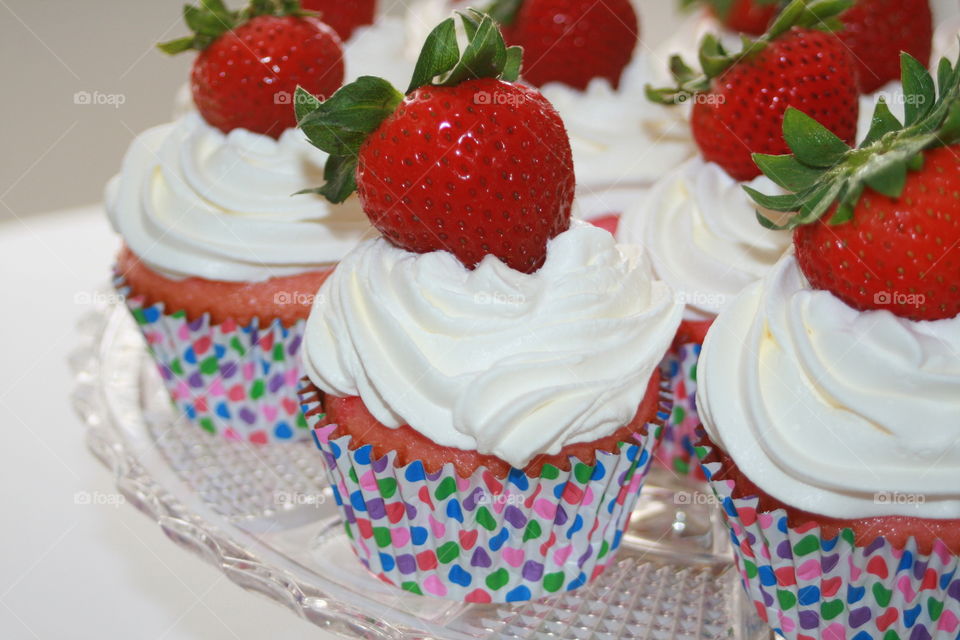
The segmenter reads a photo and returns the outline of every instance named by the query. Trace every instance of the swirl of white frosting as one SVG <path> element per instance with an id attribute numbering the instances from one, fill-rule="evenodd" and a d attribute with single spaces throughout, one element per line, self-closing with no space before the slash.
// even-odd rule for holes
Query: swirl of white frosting
<path id="1" fill-rule="evenodd" d="M 767 230 L 756 222 L 756 206 L 742 188 L 742 183 L 735 181 L 720 166 L 695 157 L 655 184 L 647 198 L 640 200 L 621 217 L 618 235 L 619 241 L 642 244 L 647 247 L 656 275 L 676 290 L 688 307 L 689 315 L 700 320 L 714 317 L 723 305 L 747 285 L 763 277 L 789 246 L 791 236 L 786 232 Z M 747 184 L 764 193 L 780 193 L 779 188 L 762 175 Z"/>
<path id="2" fill-rule="evenodd" d="M 332 264 L 355 246 L 370 227 L 355 198 L 335 207 L 316 194 L 292 195 L 298 191 L 321 184 L 326 155 L 309 144 L 298 129 L 287 130 L 279 140 L 238 129 L 226 135 L 205 123 L 197 113 L 189 113 L 173 123 L 155 127 L 138 136 L 129 148 L 120 173 L 107 185 L 106 208 L 114 229 L 120 233 L 128 247 L 151 268 L 173 278 L 196 276 L 211 280 L 254 281 L 301 273 Z"/>
<path id="3" fill-rule="evenodd" d="M 720 315 L 707 338 L 699 368 L 698 409 L 711 439 L 731 456 L 739 468 L 765 491 L 786 504 L 828 517 L 849 518 L 897 515 L 960 519 L 960 318 L 928 322 L 909 321 L 884 310 L 861 312 L 849 307 L 829 292 L 811 289 L 791 253 L 777 264 L 765 280 L 748 288 Z"/>
<path id="4" fill-rule="evenodd" d="M 448 252 L 417 254 L 398 249 L 382 238 L 365 242 L 343 260 L 320 291 L 305 329 L 304 368 L 315 385 L 336 396 L 359 396 L 376 419 L 391 429 L 407 424 L 440 445 L 495 455 L 520 468 L 538 454 L 556 454 L 564 445 L 606 437 L 632 420 L 652 375 L 679 326 L 682 309 L 667 285 L 652 279 L 649 268 L 636 247 L 618 246 L 608 232 L 575 221 L 571 229 L 550 240 L 545 265 L 533 275 L 515 271 L 490 255 L 472 272 Z"/>

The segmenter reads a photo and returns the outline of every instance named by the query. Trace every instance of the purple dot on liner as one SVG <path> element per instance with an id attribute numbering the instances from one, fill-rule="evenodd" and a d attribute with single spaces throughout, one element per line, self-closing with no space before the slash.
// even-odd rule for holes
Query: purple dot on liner
<path id="1" fill-rule="evenodd" d="M 808 610 L 799 611 L 799 624 L 802 629 L 808 630 L 818 628 L 820 621 L 820 617 L 817 612 Z"/>
<path id="2" fill-rule="evenodd" d="M 924 625 L 917 625 L 913 630 L 910 636 L 910 640 L 932 640 L 932 636 Z"/>
<path id="3" fill-rule="evenodd" d="M 170 368 L 166 365 L 161 364 L 159 367 L 159 371 L 161 376 L 164 380 L 171 380 L 173 376 Z"/>
<path id="4" fill-rule="evenodd" d="M 247 407 L 245 407 L 240 410 L 239 415 L 242 420 L 248 424 L 254 424 L 256 420 L 256 414 L 252 410 Z"/>
<path id="5" fill-rule="evenodd" d="M 838 563 L 839 559 L 839 554 L 834 554 L 822 558 L 822 565 L 821 569 L 823 573 L 829 573 L 835 568 Z"/>
<path id="6" fill-rule="evenodd" d="M 295 355 L 299 349 L 302 342 L 302 335 L 297 335 L 290 343 L 287 348 L 288 355 Z"/>
<path id="7" fill-rule="evenodd" d="M 284 386 L 284 376 L 281 372 L 271 377 L 268 387 L 271 393 L 275 393 Z"/>
<path id="8" fill-rule="evenodd" d="M 344 515 L 347 522 L 352 524 L 356 522 L 355 512 L 350 504 L 344 504 L 343 507 Z"/>
<path id="9" fill-rule="evenodd" d="M 554 524 L 560 526 L 564 525 L 567 521 L 568 517 L 564 508 L 562 505 L 558 505 L 557 510 L 555 516 Z"/>
<path id="10" fill-rule="evenodd" d="M 239 368 L 235 362 L 229 362 L 221 365 L 220 369 L 220 373 L 223 378 L 226 379 L 232 378 L 238 372 Z"/>
<path id="11" fill-rule="evenodd" d="M 376 473 L 380 473 L 388 466 L 389 460 L 387 456 L 384 456 L 380 458 L 372 461 L 372 465 L 373 469 Z"/>
<path id="12" fill-rule="evenodd" d="M 204 320 L 203 316 L 195 320 L 188 323 L 188 327 L 191 331 L 195 332 L 201 329 L 204 324 Z"/>
<path id="13" fill-rule="evenodd" d="M 777 554 L 779 558 L 786 559 L 792 559 L 793 555 L 789 540 L 783 540 L 777 547 Z"/>
<path id="14" fill-rule="evenodd" d="M 189 386 L 193 388 L 200 388 L 204 386 L 204 383 L 202 375 L 196 371 L 189 375 L 187 382 Z"/>
<path id="15" fill-rule="evenodd" d="M 492 561 L 486 551 L 481 547 L 476 547 L 469 564 L 474 567 L 487 568 L 492 565 Z"/>
<path id="16" fill-rule="evenodd" d="M 582 568 L 584 564 L 593 554 L 593 546 L 594 545 L 590 544 L 587 549 L 578 559 L 577 564 L 578 568 Z"/>
<path id="17" fill-rule="evenodd" d="M 529 559 L 523 566 L 522 571 L 522 575 L 525 580 L 532 581 L 538 581 L 541 579 L 544 572 L 544 565 L 538 562 Z"/>
<path id="18" fill-rule="evenodd" d="M 371 520 L 378 520 L 385 517 L 386 513 L 383 499 L 379 498 L 372 498 L 374 499 L 367 500 L 366 503 L 368 514 Z"/>
<path id="19" fill-rule="evenodd" d="M 769 607 L 773 605 L 774 601 L 774 597 L 765 590 L 762 593 L 765 606 Z"/>
<path id="20" fill-rule="evenodd" d="M 323 451 L 324 456 L 326 463 L 329 468 L 336 468 L 336 458 L 330 453 L 326 451 Z"/>
<path id="21" fill-rule="evenodd" d="M 463 508 L 467 511 L 473 511 L 476 509 L 477 505 L 484 494 L 483 488 L 477 487 L 463 500 Z"/>
<path id="22" fill-rule="evenodd" d="M 868 556 L 884 546 L 884 541 L 882 537 L 878 537 L 871 543 L 866 547 L 865 551 L 865 555 Z"/>
<path id="23" fill-rule="evenodd" d="M 255 327 L 251 330 L 250 337 L 250 344 L 253 346 L 257 346 L 259 342 L 259 333 Z"/>
<path id="24" fill-rule="evenodd" d="M 928 562 L 924 562 L 916 561 L 913 566 L 913 574 L 915 578 L 919 580 L 923 578 L 926 572 L 928 566 Z"/>
<path id="25" fill-rule="evenodd" d="M 434 482 L 440 479 L 444 472 L 443 469 L 437 471 L 432 473 L 426 473 L 426 477 L 429 481 Z"/>
<path id="26" fill-rule="evenodd" d="M 858 628 L 867 622 L 873 617 L 869 607 L 860 607 L 850 612 L 848 621 L 851 628 Z"/>
<path id="27" fill-rule="evenodd" d="M 947 594 L 954 599 L 960 601 L 960 580 L 956 580 L 950 584 L 947 590 Z"/>
<path id="28" fill-rule="evenodd" d="M 416 519 L 418 511 L 416 507 L 412 504 L 404 502 L 407 516 L 408 519 Z"/>
<path id="29" fill-rule="evenodd" d="M 520 509 L 513 505 L 506 506 L 504 513 L 504 519 L 516 529 L 520 529 L 527 525 L 527 518 Z"/>
<path id="30" fill-rule="evenodd" d="M 399 573 L 406 575 L 415 572 L 417 567 L 415 557 L 411 554 L 404 554 L 396 556 L 396 563 Z"/>

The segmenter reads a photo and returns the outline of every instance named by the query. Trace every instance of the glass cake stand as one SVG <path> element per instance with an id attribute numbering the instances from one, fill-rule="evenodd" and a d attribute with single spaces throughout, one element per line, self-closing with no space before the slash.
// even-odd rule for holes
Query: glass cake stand
<path id="1" fill-rule="evenodd" d="M 594 583 L 575 591 L 534 602 L 509 605 L 472 605 L 407 594 L 369 575 L 351 551 L 323 472 L 321 453 L 310 443 L 256 446 L 215 437 L 176 417 L 140 334 L 122 305 L 109 305 L 87 316 L 80 324 L 81 343 L 70 358 L 75 375 L 74 406 L 87 426 L 88 447 L 115 475 L 118 490 L 131 504 L 156 521 L 170 540 L 202 557 L 240 586 L 264 594 L 309 621 L 345 636 L 381 640 L 505 638 L 694 639 L 733 638 L 747 640 L 769 639 L 769 633 L 742 594 L 729 553 L 727 537 L 708 495 L 662 471 L 652 474 L 615 563 Z"/>

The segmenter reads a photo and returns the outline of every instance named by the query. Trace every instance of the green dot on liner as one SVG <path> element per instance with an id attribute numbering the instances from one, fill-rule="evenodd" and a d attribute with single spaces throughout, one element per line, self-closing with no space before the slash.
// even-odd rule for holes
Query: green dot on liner
<path id="1" fill-rule="evenodd" d="M 523 535 L 523 542 L 538 538 L 542 535 L 542 529 L 539 523 L 535 520 L 531 520 L 527 525 Z"/>
<path id="2" fill-rule="evenodd" d="M 281 362 L 285 360 L 285 355 L 282 344 L 274 344 L 273 353 L 273 360 L 276 362 Z"/>
<path id="3" fill-rule="evenodd" d="M 781 608 L 785 610 L 793 608 L 797 602 L 797 598 L 791 591 L 783 590 L 777 590 L 777 598 Z"/>
<path id="4" fill-rule="evenodd" d="M 475 518 L 478 524 L 489 531 L 493 531 L 496 527 L 496 522 L 489 510 L 484 506 L 480 506 L 477 510 Z"/>
<path id="5" fill-rule="evenodd" d="M 485 581 L 487 586 L 492 590 L 496 590 L 501 588 L 507 584 L 509 580 L 509 574 L 503 567 L 488 575 Z"/>
<path id="6" fill-rule="evenodd" d="M 818 538 L 813 535 L 808 535 L 802 539 L 794 546 L 793 551 L 796 556 L 804 556 L 819 550 L 820 548 L 820 544 Z"/>
<path id="7" fill-rule="evenodd" d="M 398 485 L 397 480 L 393 478 L 388 477 L 378 480 L 377 482 L 380 493 L 383 498 L 391 498 L 396 493 Z"/>
<path id="8" fill-rule="evenodd" d="M 389 546 L 392 541 L 390 530 L 385 527 L 374 527 L 373 532 L 374 538 L 378 547 L 383 548 Z"/>
<path id="9" fill-rule="evenodd" d="M 456 491 L 456 483 L 452 477 L 447 477 L 439 484 L 435 491 L 435 496 L 437 500 L 444 500 Z"/>
<path id="10" fill-rule="evenodd" d="M 439 562 L 445 564 L 449 563 L 457 559 L 460 554 L 460 550 L 458 544 L 452 541 L 450 541 L 440 546 L 437 550 L 437 557 Z"/>
<path id="11" fill-rule="evenodd" d="M 250 399 L 257 399 L 263 396 L 265 392 L 265 384 L 263 380 L 258 379 L 252 384 L 250 391 Z"/>
<path id="12" fill-rule="evenodd" d="M 564 580 L 564 572 L 547 573 L 543 579 L 543 584 L 545 591 L 552 593 L 556 592 L 563 586 Z"/>
<path id="13" fill-rule="evenodd" d="M 560 473 L 559 469 L 555 466 L 550 464 L 544 464 L 541 471 L 541 476 L 542 478 L 551 480 L 559 477 Z"/>
<path id="14" fill-rule="evenodd" d="M 414 582 L 410 581 L 408 582 L 403 582 L 401 585 L 401 589 L 408 592 L 418 595 L 424 595 L 422 589 Z"/>
<path id="15" fill-rule="evenodd" d="M 690 379 L 695 382 L 697 381 L 697 364 L 695 364 L 691 367 L 690 374 Z"/>
<path id="16" fill-rule="evenodd" d="M 674 408 L 672 421 L 676 423 L 680 423 L 683 422 L 686 416 L 686 413 L 683 407 L 676 405 Z"/>
<path id="17" fill-rule="evenodd" d="M 216 433 L 216 428 L 211 418 L 204 417 L 199 419 L 199 425 L 206 431 L 210 433 Z"/>
<path id="18" fill-rule="evenodd" d="M 305 418 L 302 413 L 298 413 L 295 420 L 296 427 L 302 429 L 308 429 L 309 426 Z"/>
<path id="19" fill-rule="evenodd" d="M 210 356 L 202 361 L 200 364 L 200 372 L 206 375 L 210 375 L 215 373 L 219 370 L 218 361 L 216 356 Z"/>

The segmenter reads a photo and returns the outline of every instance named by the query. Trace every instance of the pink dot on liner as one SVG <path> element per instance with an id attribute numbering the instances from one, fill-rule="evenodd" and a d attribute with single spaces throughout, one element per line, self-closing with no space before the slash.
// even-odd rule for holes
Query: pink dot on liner
<path id="1" fill-rule="evenodd" d="M 188 325 L 184 324 L 179 327 L 177 333 L 179 339 L 183 341 L 188 341 L 190 337 Z"/>
<path id="2" fill-rule="evenodd" d="M 835 623 L 826 628 L 823 633 L 822 640 L 846 640 L 846 633 L 842 624 L 838 623 Z"/>
<path id="3" fill-rule="evenodd" d="M 365 490 L 372 491 L 376 491 L 378 487 L 374 473 L 371 469 L 366 472 L 359 479 L 359 483 L 361 488 Z"/>
<path id="4" fill-rule="evenodd" d="M 410 534 L 408 528 L 397 528 L 391 530 L 391 541 L 395 547 L 403 547 L 410 541 Z"/>
<path id="5" fill-rule="evenodd" d="M 790 618 L 786 616 L 781 612 L 778 612 L 778 618 L 780 623 L 780 627 L 784 632 L 789 633 L 795 629 L 796 625 L 794 621 Z"/>
<path id="6" fill-rule="evenodd" d="M 816 559 L 810 559 L 802 564 L 798 569 L 797 574 L 798 577 L 803 580 L 811 580 L 821 575 L 821 567 L 820 562 Z"/>
<path id="7" fill-rule="evenodd" d="M 338 425 L 333 424 L 331 425 L 319 426 L 314 429 L 316 435 L 319 441 L 324 444 L 328 444 L 331 433 L 336 430 Z"/>
<path id="8" fill-rule="evenodd" d="M 897 588 L 904 596 L 906 602 L 912 602 L 916 595 L 916 593 L 913 587 L 909 576 L 905 575 L 900 577 L 897 583 Z"/>
<path id="9" fill-rule="evenodd" d="M 424 582 L 424 589 L 433 596 L 444 597 L 447 593 L 447 588 L 436 575 L 431 574 Z"/>
<path id="10" fill-rule="evenodd" d="M 572 544 L 558 549 L 554 552 L 554 562 L 559 565 L 564 564 L 571 554 L 573 550 Z"/>
<path id="11" fill-rule="evenodd" d="M 504 547 L 502 551 L 502 555 L 507 564 L 514 567 L 520 567 L 524 560 L 525 554 L 522 549 L 516 549 L 508 547 Z"/>
<path id="12" fill-rule="evenodd" d="M 544 499 L 540 499 L 535 502 L 534 507 L 535 512 L 541 517 L 547 520 L 552 520 L 555 518 L 557 509 L 557 504 Z"/>
<path id="13" fill-rule="evenodd" d="M 952 634 L 957 628 L 960 622 L 955 614 L 951 611 L 944 611 L 938 625 L 938 630 L 947 632 Z"/>
<path id="14" fill-rule="evenodd" d="M 438 521 L 431 515 L 429 515 L 429 520 L 432 532 L 437 538 L 441 537 L 445 534 L 446 528 L 444 524 Z"/>

